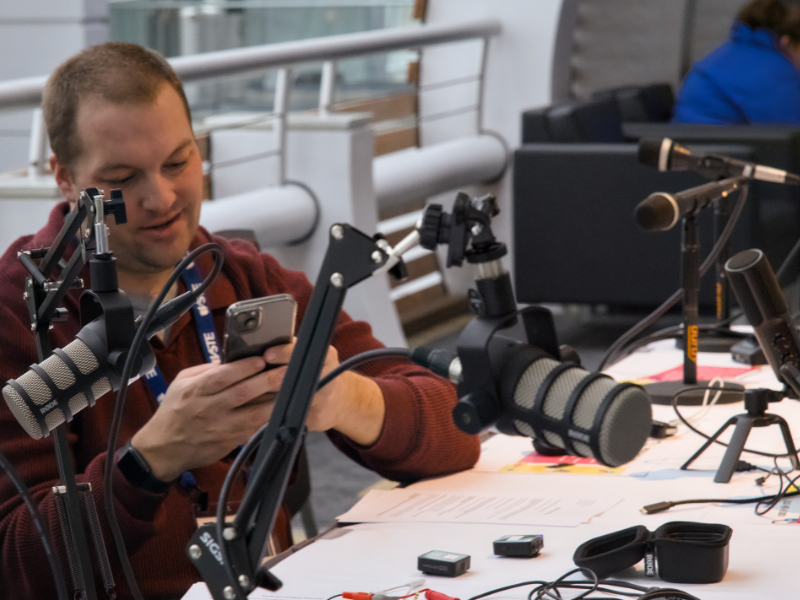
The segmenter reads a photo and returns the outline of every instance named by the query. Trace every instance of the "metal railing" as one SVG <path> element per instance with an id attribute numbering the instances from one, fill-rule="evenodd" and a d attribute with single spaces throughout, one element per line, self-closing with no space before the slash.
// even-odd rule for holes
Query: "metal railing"
<path id="1" fill-rule="evenodd" d="M 277 158 L 277 183 L 282 184 L 285 180 L 285 150 L 288 97 L 291 85 L 290 67 L 297 64 L 323 61 L 318 104 L 321 115 L 327 114 L 333 102 L 336 80 L 336 61 L 371 54 L 477 39 L 483 40 L 483 55 L 478 73 L 471 79 L 478 82 L 476 103 L 456 112 L 475 111 L 479 131 L 482 104 L 485 57 L 488 39 L 501 31 L 501 23 L 495 20 L 479 20 L 447 25 L 428 26 L 424 25 L 335 36 L 213 52 L 173 58 L 169 61 L 182 81 L 189 82 L 274 68 L 278 69 L 272 115 L 266 118 L 273 121 L 276 148 L 271 151 Z M 0 110 L 25 108 L 39 105 L 47 76 L 41 76 L 0 82 Z M 42 158 L 42 140 L 33 135 L 31 143 L 29 174 L 33 177 L 43 172 L 46 163 Z M 460 79 L 419 86 L 419 91 L 463 83 Z M 35 115 L 33 129 L 38 131 L 40 115 Z"/>

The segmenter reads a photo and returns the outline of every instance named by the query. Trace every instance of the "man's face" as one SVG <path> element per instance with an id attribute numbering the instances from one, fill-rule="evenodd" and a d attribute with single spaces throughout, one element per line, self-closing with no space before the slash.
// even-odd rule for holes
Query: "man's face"
<path id="1" fill-rule="evenodd" d="M 164 84 L 155 103 L 113 104 L 96 97 L 87 99 L 80 105 L 77 116 L 77 131 L 82 151 L 70 174 L 55 158 L 53 164 L 57 181 L 62 192 L 71 203 L 77 202 L 81 189 L 95 187 L 105 190 L 107 199 L 110 188 L 122 189 L 127 213 L 127 224 L 116 226 L 111 219 L 106 220 L 110 230 L 109 245 L 117 259 L 119 270 L 134 274 L 155 274 L 171 271 L 186 253 L 197 230 L 202 198 L 202 163 L 192 130 L 179 95 L 171 86 Z"/>

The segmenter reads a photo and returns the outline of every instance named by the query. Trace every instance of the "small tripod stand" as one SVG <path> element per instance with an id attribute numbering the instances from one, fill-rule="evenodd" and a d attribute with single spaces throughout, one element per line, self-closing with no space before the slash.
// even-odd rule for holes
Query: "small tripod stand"
<path id="1" fill-rule="evenodd" d="M 738 463 L 751 429 L 755 427 L 764 427 L 774 424 L 779 424 L 786 446 L 788 456 L 794 469 L 800 468 L 800 464 L 788 424 L 781 416 L 766 413 L 768 403 L 781 401 L 784 397 L 784 393 L 766 389 L 760 388 L 745 391 L 745 406 L 747 413 L 737 415 L 731 418 L 712 436 L 701 446 L 699 450 L 680 467 L 684 471 L 730 426 L 735 424 L 735 428 L 726 451 L 715 476 L 714 481 L 718 483 L 726 483 L 730 481 Z"/>

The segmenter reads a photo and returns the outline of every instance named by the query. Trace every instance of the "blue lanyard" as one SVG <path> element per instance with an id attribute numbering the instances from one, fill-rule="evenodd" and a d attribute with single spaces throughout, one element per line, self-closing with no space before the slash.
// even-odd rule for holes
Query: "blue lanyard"
<path id="1" fill-rule="evenodd" d="M 219 346 L 212 316 L 204 294 L 201 293 L 193 307 L 195 321 L 202 348 L 208 363 L 220 363 Z M 145 380 L 155 396 L 158 403 L 160 405 L 167 390 L 168 386 L 164 377 L 157 364 L 153 370 L 145 374 Z M 203 279 L 196 265 L 192 263 L 183 273 L 182 278 L 189 289 L 194 290 L 202 284 Z"/>
<path id="2" fill-rule="evenodd" d="M 220 363 L 219 346 L 212 316 L 204 294 L 201 294 L 194 305 L 193 310 L 198 333 L 207 362 Z M 160 406 L 168 386 L 162 373 L 157 364 L 151 371 L 145 374 L 145 380 Z M 202 284 L 203 279 L 196 265 L 192 263 L 184 272 L 182 277 L 188 289 L 195 290 Z M 196 485 L 193 475 L 188 471 L 184 471 L 180 478 L 180 486 L 188 491 L 195 489 Z"/>

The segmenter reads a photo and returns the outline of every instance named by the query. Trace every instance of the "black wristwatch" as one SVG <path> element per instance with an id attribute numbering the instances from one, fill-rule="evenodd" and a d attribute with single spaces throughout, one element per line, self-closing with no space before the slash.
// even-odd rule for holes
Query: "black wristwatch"
<path id="1" fill-rule="evenodd" d="M 155 477 L 149 464 L 137 449 L 133 447 L 130 441 L 116 453 L 117 465 L 125 478 L 132 486 L 154 493 L 165 493 L 171 484 Z"/>

